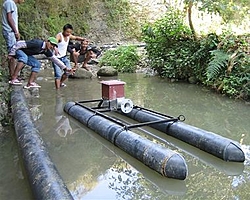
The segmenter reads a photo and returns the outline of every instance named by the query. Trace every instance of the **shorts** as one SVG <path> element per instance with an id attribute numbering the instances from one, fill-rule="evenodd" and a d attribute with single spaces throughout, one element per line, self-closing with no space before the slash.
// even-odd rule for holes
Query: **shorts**
<path id="1" fill-rule="evenodd" d="M 13 45 L 16 44 L 16 40 L 14 32 L 9 32 L 3 31 L 2 33 L 4 38 L 6 42 L 7 48 L 8 53 L 9 53 Z"/>
<path id="2" fill-rule="evenodd" d="M 78 58 L 77 62 L 80 63 L 84 62 L 86 57 L 86 54 L 80 54 L 78 57 Z M 70 61 L 73 62 L 74 62 L 74 59 L 71 53 L 70 56 Z"/>
<path id="3" fill-rule="evenodd" d="M 81 63 L 85 61 L 86 55 L 85 57 L 86 54 L 82 55 L 79 55 L 78 59 L 78 63 Z"/>
<path id="4" fill-rule="evenodd" d="M 16 53 L 16 55 L 18 62 L 23 62 L 23 63 L 28 65 L 32 67 L 32 70 L 30 71 L 38 73 L 40 71 L 41 65 L 41 64 L 35 57 L 26 55 L 22 50 L 18 50 Z"/>
<path id="5" fill-rule="evenodd" d="M 52 63 L 53 65 L 54 71 L 54 75 L 55 79 L 60 79 L 64 72 L 59 66 L 54 63 Z M 67 56 L 65 56 L 58 59 L 61 60 L 66 66 L 66 67 L 71 69 L 71 67 L 69 59 L 68 60 Z"/>

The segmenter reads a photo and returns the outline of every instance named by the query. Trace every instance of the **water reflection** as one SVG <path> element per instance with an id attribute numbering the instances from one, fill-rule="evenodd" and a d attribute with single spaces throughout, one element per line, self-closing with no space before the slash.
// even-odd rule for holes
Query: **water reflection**
<path id="1" fill-rule="evenodd" d="M 152 170 L 147 167 L 136 159 L 132 157 L 95 133 L 73 119 L 70 119 L 72 125 L 78 127 L 86 134 L 95 141 L 97 147 L 99 145 L 105 147 L 106 151 L 110 152 L 118 157 L 109 169 L 108 169 L 98 177 L 99 182 L 98 185 L 105 183 L 106 184 L 101 187 L 105 187 L 109 189 L 109 191 L 105 191 L 105 196 L 107 195 L 111 199 L 157 199 L 165 197 L 171 195 L 184 195 L 187 189 L 184 181 L 169 179 L 164 177 Z M 96 186 L 93 190 L 84 196 L 83 199 L 100 199 L 100 195 L 98 186 Z"/>
<path id="2" fill-rule="evenodd" d="M 32 196 L 28 181 L 24 175 L 24 171 L 21 158 L 19 154 L 18 149 L 17 142 L 15 138 L 14 131 L 10 128 L 5 127 L 5 129 L 0 131 L 0 158 L 1 162 L 0 167 L 0 200 L 25 199 L 32 199 Z"/>
<path id="3" fill-rule="evenodd" d="M 242 145 L 242 150 L 244 151 L 246 160 L 245 161 L 245 167 L 246 165 L 244 172 L 239 176 L 234 176 L 231 184 L 233 189 L 237 191 L 238 191 L 239 195 L 238 193 L 239 199 L 248 199 L 248 193 L 245 191 L 249 191 L 250 187 L 250 145 Z"/>
<path id="4" fill-rule="evenodd" d="M 56 133 L 61 137 L 66 137 L 68 133 L 69 135 L 73 134 L 73 131 L 70 124 L 68 117 L 65 116 L 63 110 L 64 103 L 63 105 L 63 98 L 59 91 L 58 94 L 56 96 L 55 113 L 55 117 L 56 121 L 55 128 Z"/>
<path id="5" fill-rule="evenodd" d="M 199 161 L 220 171 L 227 175 L 231 176 L 238 175 L 242 174 L 242 173 L 244 169 L 244 165 L 243 163 L 231 162 L 227 162 L 212 155 L 198 149 L 190 145 L 165 134 L 154 129 L 150 128 L 144 128 L 140 130 L 147 134 L 151 133 L 151 137 L 156 139 L 162 143 L 172 147 L 182 154 L 184 153 L 189 155 L 193 159 L 194 158 Z M 195 166 L 193 166 L 192 162 L 189 161 L 187 157 L 186 157 L 189 167 L 189 175 L 192 174 L 193 169 L 195 169 Z"/>
<path id="6" fill-rule="evenodd" d="M 165 133 L 159 131 L 153 128 L 144 126 L 144 127 L 139 128 L 131 130 L 153 141 L 161 144 L 162 145 L 172 149 L 172 150 L 177 151 L 181 154 L 185 153 L 186 154 L 187 154 L 191 157 L 196 159 L 202 162 L 207 165 L 211 166 L 220 171 L 228 175 L 241 175 L 244 169 L 244 163 L 228 162 L 224 161 L 212 155 L 198 149 L 188 144 L 173 137 L 169 136 Z M 121 120 L 126 123 L 138 123 L 138 122 L 132 119 L 114 112 L 110 115 L 117 119 Z M 190 167 L 191 166 L 188 167 L 192 170 L 189 170 L 189 174 L 191 173 L 192 175 L 192 171 L 196 168 L 194 166 Z M 192 165 L 192 162 L 190 162 L 189 165 Z M 184 159 L 188 161 L 187 157 Z"/>

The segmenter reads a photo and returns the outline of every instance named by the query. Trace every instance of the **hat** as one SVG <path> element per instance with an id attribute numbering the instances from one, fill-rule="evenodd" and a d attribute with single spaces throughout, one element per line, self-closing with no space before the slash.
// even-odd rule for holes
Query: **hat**
<path id="1" fill-rule="evenodd" d="M 51 44 L 56 46 L 57 47 L 58 46 L 58 42 L 56 38 L 54 37 L 49 37 L 48 40 Z"/>

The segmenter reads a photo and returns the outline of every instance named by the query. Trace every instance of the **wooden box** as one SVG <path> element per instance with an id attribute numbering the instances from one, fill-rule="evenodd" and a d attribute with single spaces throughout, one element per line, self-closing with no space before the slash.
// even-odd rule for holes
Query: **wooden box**
<path id="1" fill-rule="evenodd" d="M 112 80 L 108 81 L 101 81 L 102 87 L 102 98 L 106 100 L 114 100 L 118 98 L 124 97 L 124 88 L 125 82 L 120 81 L 116 80 Z"/>

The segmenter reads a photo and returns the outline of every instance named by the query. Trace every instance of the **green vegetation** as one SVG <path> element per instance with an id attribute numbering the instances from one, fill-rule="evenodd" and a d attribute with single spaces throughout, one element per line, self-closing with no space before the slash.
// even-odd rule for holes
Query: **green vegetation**
<path id="1" fill-rule="evenodd" d="M 77 34 L 85 34 L 89 27 L 88 26 L 87 21 L 91 18 L 90 11 L 90 2 L 86 1 L 83 6 L 81 1 L 75 1 L 72 5 L 72 1 L 68 0 L 59 0 L 55 1 L 45 0 L 26 0 L 23 4 L 19 6 L 19 27 L 22 38 L 27 39 L 40 37 L 41 38 L 45 38 L 51 35 L 55 35 L 62 30 L 63 25 L 67 23 L 71 23 L 74 28 L 74 32 Z"/>
<path id="2" fill-rule="evenodd" d="M 136 34 L 136 31 L 140 30 L 137 25 L 137 21 L 131 15 L 131 7 L 128 0 L 103 0 L 83 1 L 59 0 L 55 1 L 47 0 L 27 0 L 22 4 L 18 6 L 19 14 L 19 28 L 21 35 L 22 39 L 41 38 L 47 38 L 48 36 L 55 35 L 62 30 L 63 25 L 69 23 L 73 25 L 74 29 L 74 33 L 78 35 L 83 35 L 89 32 L 90 26 L 89 24 L 94 20 L 95 16 L 93 16 L 96 11 L 94 10 L 96 7 L 100 7 L 104 6 L 106 14 L 102 19 L 95 19 L 97 20 L 101 20 L 105 22 L 112 29 L 119 30 L 127 36 L 133 35 L 133 38 Z M 0 0 L 1 6 L 4 0 Z"/>
<path id="3" fill-rule="evenodd" d="M 250 62 L 249 47 L 250 35 L 237 36 L 229 34 L 220 36 L 220 41 L 217 46 L 217 50 L 211 51 L 211 56 L 210 61 L 207 68 L 207 78 L 206 83 L 209 85 L 213 85 L 217 90 L 227 94 L 231 96 L 234 96 L 238 98 L 250 99 Z"/>
<path id="4" fill-rule="evenodd" d="M 249 34 L 240 36 L 227 33 L 220 35 L 213 33 L 202 36 L 197 36 L 196 29 L 192 22 L 192 9 L 194 6 L 200 10 L 212 14 L 219 14 L 225 23 L 230 22 L 239 23 L 248 12 L 249 5 L 248 1 L 244 0 L 229 1 L 223 0 L 216 1 L 206 0 L 183 0 L 184 10 L 169 9 L 166 16 L 152 24 L 147 24 L 143 27 L 142 34 L 142 38 L 147 44 L 147 52 L 150 59 L 148 64 L 159 72 L 161 76 L 169 78 L 173 80 L 190 80 L 204 84 L 230 96 L 249 100 L 249 64 Z M 57 0 L 59 1 L 41 0 L 26 0 L 19 8 L 19 28 L 22 39 L 43 38 L 54 35 L 60 31 L 65 23 L 71 23 L 74 27 L 75 34 L 79 35 L 83 35 L 89 32 L 91 23 L 96 16 L 94 12 L 96 8 L 103 8 L 105 12 L 102 19 L 95 20 L 101 20 L 107 24 L 112 31 L 116 30 L 117 34 L 125 35 L 127 37 L 140 38 L 141 34 L 140 29 L 141 26 L 147 18 L 145 12 L 134 10 L 128 0 L 102 0 L 84 1 Z M 134 47 L 126 47 L 111 51 L 107 51 L 101 61 L 101 65 L 108 65 L 115 66 L 121 72 L 134 72 L 139 59 Z M 187 12 L 188 19 L 188 26 L 183 21 Z M 0 36 L 1 48 L 4 39 Z M 5 53 L 1 51 L 1 60 Z M 4 0 L 0 0 L 1 5 Z"/>
<path id="5" fill-rule="evenodd" d="M 189 26 L 195 38 L 196 36 L 196 32 L 195 28 L 193 24 L 192 15 L 192 11 L 193 7 L 196 7 L 199 11 L 203 11 L 206 13 L 219 15 L 222 19 L 224 23 L 229 24 L 231 23 L 240 24 L 247 14 L 249 9 L 249 1 L 247 0 L 237 0 L 233 1 L 223 0 L 219 0 L 215 1 L 211 0 L 183 0 L 184 6 L 185 4 L 184 10 L 186 10 L 188 19 Z"/>
<path id="6" fill-rule="evenodd" d="M 8 86 L 8 73 L 7 66 L 5 60 L 2 60 L 0 59 L 1 66 L 0 71 L 0 103 L 1 101 L 0 108 L 0 123 L 2 126 L 6 126 L 6 125 L 10 124 L 10 120 L 11 118 L 9 114 L 8 113 L 8 106 L 10 102 L 10 90 Z"/>
<path id="7" fill-rule="evenodd" d="M 134 12 L 137 12 L 131 6 L 128 0 L 102 0 L 105 4 L 105 8 L 108 10 L 107 23 L 110 27 L 122 32 L 128 37 L 137 38 L 140 36 L 140 30 L 138 21 L 133 15 Z"/>
<path id="8" fill-rule="evenodd" d="M 165 17 L 157 21 L 153 24 L 148 24 L 143 27 L 143 40 L 147 43 L 147 47 L 146 47 L 149 59 L 149 65 L 153 68 L 158 71 L 161 76 L 164 77 L 176 80 L 189 80 L 191 79 L 206 85 L 228 95 L 247 100 L 250 100 L 250 59 L 248 45 L 249 47 L 250 35 L 236 36 L 229 33 L 219 36 L 213 33 L 199 38 L 196 38 L 191 30 L 188 26 L 184 25 L 183 18 L 179 11 L 170 10 Z"/>
<path id="9" fill-rule="evenodd" d="M 130 45 L 132 46 L 121 46 L 114 50 L 109 50 L 105 52 L 100 61 L 100 66 L 104 66 L 104 65 L 108 66 L 112 66 L 116 68 L 118 71 L 119 72 L 135 72 L 137 65 L 139 62 L 140 58 L 137 52 L 137 48 L 138 47 Z"/>

